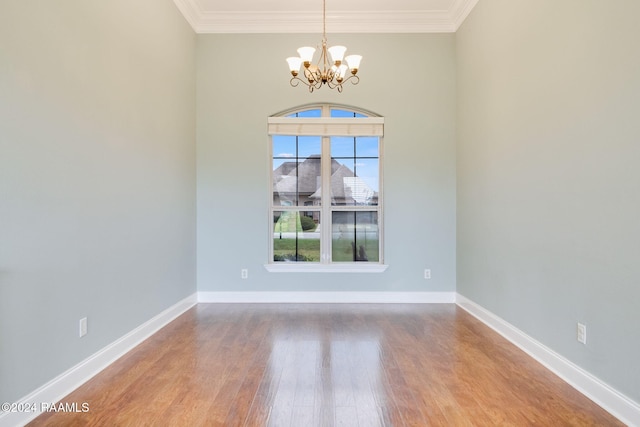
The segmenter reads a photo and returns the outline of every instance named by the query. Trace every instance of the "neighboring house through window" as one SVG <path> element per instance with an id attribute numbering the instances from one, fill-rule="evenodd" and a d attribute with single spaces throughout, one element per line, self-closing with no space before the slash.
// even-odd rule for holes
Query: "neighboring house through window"
<path id="1" fill-rule="evenodd" d="M 348 271 L 383 271 L 382 230 L 383 218 L 381 158 L 382 154 L 383 118 L 355 108 L 322 104 L 292 110 L 269 118 L 271 170 L 270 187 L 270 245 L 268 269 L 272 271 L 331 271 L 335 270 Z"/>

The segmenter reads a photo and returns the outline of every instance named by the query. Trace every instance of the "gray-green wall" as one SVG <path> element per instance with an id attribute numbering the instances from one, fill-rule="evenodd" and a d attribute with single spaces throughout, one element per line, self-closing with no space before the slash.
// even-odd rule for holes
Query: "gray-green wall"
<path id="1" fill-rule="evenodd" d="M 330 35 L 329 43 L 342 43 L 364 56 L 360 86 L 347 86 L 341 95 L 324 89 L 311 95 L 302 88 L 289 88 L 285 59 L 302 44 L 317 44 L 319 35 L 195 35 L 170 0 L 111 1 L 107 2 L 8 0 L 0 2 L 0 400 L 13 402 L 197 290 L 213 291 L 456 291 L 475 301 L 639 402 L 638 331 L 640 213 L 639 130 L 640 69 L 637 1 L 543 1 L 481 0 L 457 34 Z M 268 184 L 267 117 L 279 111 L 313 102 L 334 102 L 372 110 L 386 118 L 384 171 L 386 272 L 381 274 L 279 274 L 266 272 Z M 575 342 L 575 323 L 588 324 L 588 346 Z M 89 335 L 77 339 L 78 319 L 89 317 Z M 433 280 L 422 279 L 424 268 L 432 268 Z M 240 280 L 240 268 L 249 268 L 249 280 Z"/>
<path id="2" fill-rule="evenodd" d="M 4 0 L 0 4 L 0 402 L 16 401 L 195 291 L 195 35 L 171 0 L 72 1 Z M 88 335 L 78 339 L 78 321 L 88 316 Z"/>
<path id="3" fill-rule="evenodd" d="M 294 55 L 298 46 L 319 44 L 319 35 L 202 35 L 198 36 L 197 64 L 198 228 L 198 290 L 206 291 L 455 291 L 455 36 L 451 34 L 393 35 L 351 35 L 329 34 L 329 44 L 345 44 L 349 52 L 363 54 L 359 86 L 347 85 L 341 95 L 324 87 L 311 95 L 304 87 L 289 87 L 289 74 L 285 58 Z M 377 274 L 317 274 L 269 273 L 262 267 L 268 260 L 268 207 L 269 197 L 268 178 L 270 171 L 266 118 L 280 111 L 313 102 L 334 102 L 368 109 L 385 117 L 384 158 L 385 238 L 386 273 Z M 424 268 L 431 268 L 433 280 L 424 280 Z M 240 279 L 241 268 L 249 269 L 249 279 Z"/>
<path id="4" fill-rule="evenodd" d="M 640 195 L 640 27 L 637 23 L 640 7 L 638 0 L 595 1 L 573 0 L 481 0 L 457 33 L 457 166 L 458 170 L 457 205 L 457 290 L 636 401 L 640 401 Z M 576 322 L 587 324 L 587 346 L 576 342 Z"/>

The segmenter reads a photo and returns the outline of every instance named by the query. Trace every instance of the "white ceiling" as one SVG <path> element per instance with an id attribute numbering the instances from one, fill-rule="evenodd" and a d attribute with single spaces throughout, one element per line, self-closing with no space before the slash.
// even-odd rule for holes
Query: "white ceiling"
<path id="1" fill-rule="evenodd" d="M 326 0 L 326 24 L 328 33 L 404 33 L 455 32 L 479 0 Z M 301 0 L 295 1 L 273 0 L 173 0 L 197 33 L 322 33 L 322 0 Z"/>

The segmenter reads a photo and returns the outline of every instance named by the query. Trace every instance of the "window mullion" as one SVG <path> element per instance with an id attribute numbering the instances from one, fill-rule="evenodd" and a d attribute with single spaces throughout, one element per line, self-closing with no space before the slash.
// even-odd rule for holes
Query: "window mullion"
<path id="1" fill-rule="evenodd" d="M 322 182 L 322 209 L 321 250 L 321 262 L 327 264 L 331 262 L 331 202 L 331 169 L 332 165 L 330 141 L 330 137 L 326 136 L 322 138 L 322 154 L 321 158 Z"/>

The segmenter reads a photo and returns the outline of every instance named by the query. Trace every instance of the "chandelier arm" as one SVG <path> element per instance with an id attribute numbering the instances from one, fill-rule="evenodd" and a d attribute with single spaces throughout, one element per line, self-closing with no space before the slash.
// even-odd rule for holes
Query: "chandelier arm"
<path id="1" fill-rule="evenodd" d="M 359 76 L 353 74 L 348 77 L 344 79 L 343 78 L 342 84 L 343 84 L 350 80 L 353 85 L 357 85 L 358 84 L 360 79 Z"/>
<path id="2" fill-rule="evenodd" d="M 330 89 L 334 89 L 338 87 L 339 86 L 341 86 L 344 81 L 340 82 L 333 80 L 329 80 L 327 81 L 327 85 Z"/>
<path id="3" fill-rule="evenodd" d="M 334 80 L 336 77 L 336 72 L 332 69 L 330 68 L 327 72 L 327 77 L 329 81 L 334 81 Z"/>
<path id="4" fill-rule="evenodd" d="M 300 84 L 298 83 L 301 82 L 306 85 L 308 86 L 309 84 L 304 80 L 296 76 L 295 76 L 290 79 L 290 84 L 292 87 L 296 87 Z"/>
<path id="5" fill-rule="evenodd" d="M 321 55 L 318 64 L 322 63 L 323 68 L 322 72 L 328 75 L 328 70 L 330 70 L 329 65 L 327 48 L 326 43 L 326 36 L 324 36 L 322 42 Z"/>
<path id="6" fill-rule="evenodd" d="M 291 61 L 297 58 L 289 58 L 287 60 L 292 68 L 291 72 L 293 76 L 290 81 L 290 86 L 297 87 L 301 81 L 308 87 L 310 92 L 320 88 L 325 84 L 331 89 L 336 89 L 342 93 L 344 82 L 351 80 L 352 85 L 358 85 L 360 78 L 355 75 L 358 70 L 358 66 L 361 56 L 357 55 L 352 55 L 355 59 L 354 64 L 348 64 L 354 67 L 349 75 L 345 78 L 347 67 L 341 58 L 344 53 L 345 47 L 339 46 L 337 51 L 339 56 L 334 63 L 330 63 L 329 54 L 327 46 L 326 27 L 326 0 L 323 0 L 323 12 L 322 10 L 323 24 L 322 43 L 320 49 L 320 55 L 317 65 L 311 63 L 313 53 L 313 49 L 309 48 L 301 48 L 297 51 L 305 50 L 303 74 L 304 78 L 298 77 L 299 69 L 296 71 L 296 65 L 300 66 L 300 62 Z M 311 49 L 311 55 L 307 56 Z M 303 60 L 297 57 L 299 61 Z"/>
<path id="7" fill-rule="evenodd" d="M 337 89 L 340 93 L 342 92 L 344 80 L 340 81 L 335 80 L 331 80 L 327 82 L 327 86 L 331 89 Z"/>
<path id="8" fill-rule="evenodd" d="M 322 85 L 322 82 L 312 81 L 302 79 L 299 77 L 295 76 L 290 79 L 290 85 L 293 87 L 298 87 L 301 81 L 305 86 L 307 86 L 310 93 L 312 93 L 315 89 L 319 89 Z"/>
<path id="9" fill-rule="evenodd" d="M 312 70 L 308 68 L 304 68 L 304 75 L 308 82 L 308 85 L 314 85 L 318 82 L 321 82 L 321 74 L 319 69 Z"/>

